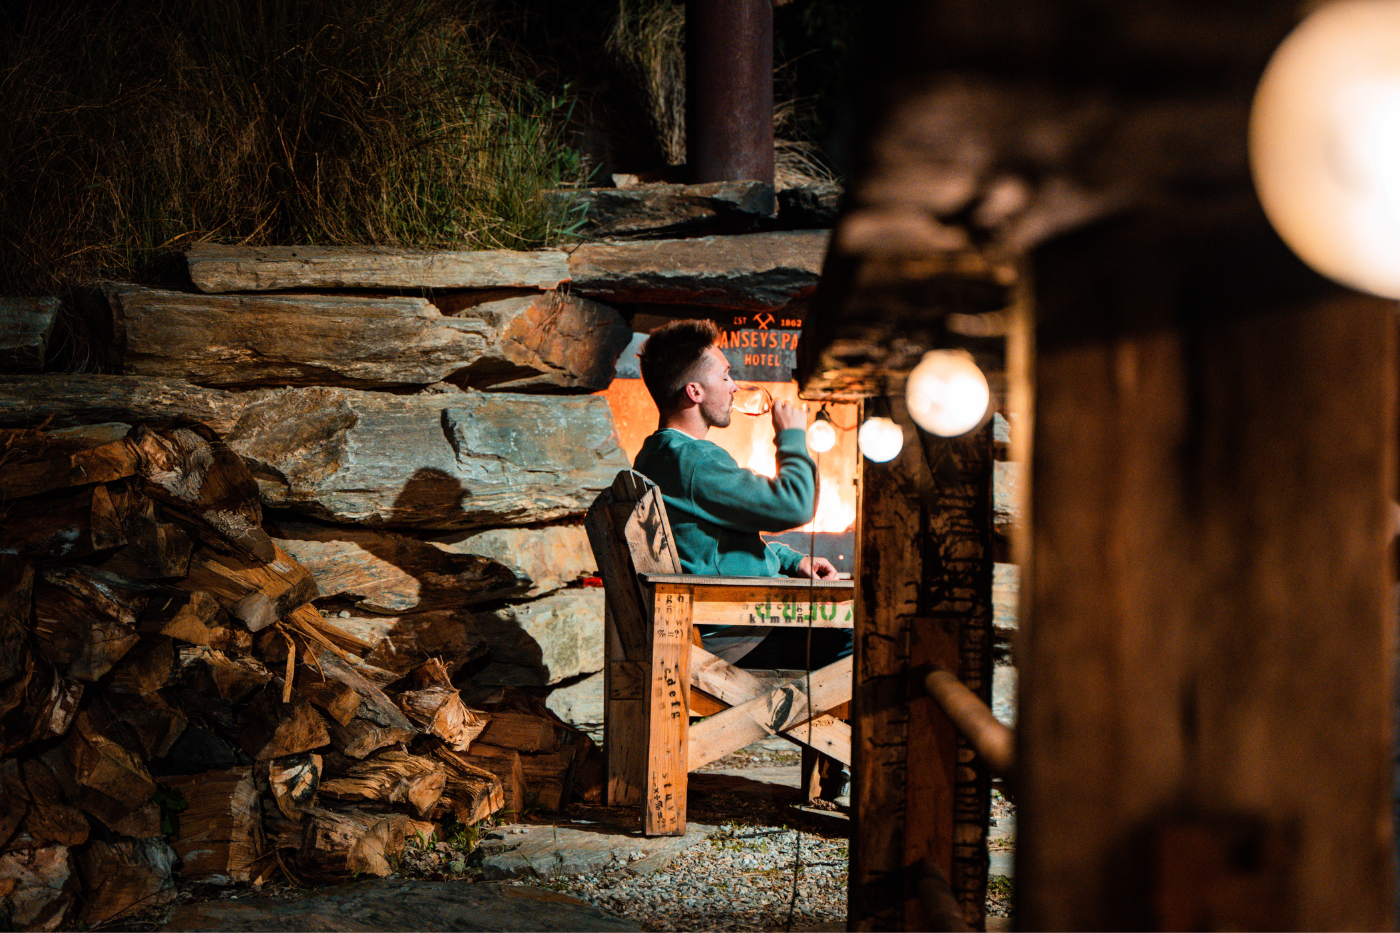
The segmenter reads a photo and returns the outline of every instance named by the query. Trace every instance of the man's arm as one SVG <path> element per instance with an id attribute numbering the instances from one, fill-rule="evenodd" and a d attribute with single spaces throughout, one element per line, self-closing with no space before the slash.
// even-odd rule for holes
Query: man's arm
<path id="1" fill-rule="evenodd" d="M 777 437 L 777 474 L 772 480 L 738 465 L 731 456 L 718 447 L 711 448 L 687 477 L 688 493 L 694 503 L 716 521 L 733 529 L 778 532 L 802 525 L 811 520 L 815 503 L 815 466 L 805 451 L 805 433 L 801 428 L 784 430 Z"/>

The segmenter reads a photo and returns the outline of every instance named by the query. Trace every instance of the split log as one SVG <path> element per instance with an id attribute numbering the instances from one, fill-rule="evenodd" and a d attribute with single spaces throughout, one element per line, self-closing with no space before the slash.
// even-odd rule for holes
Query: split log
<path id="1" fill-rule="evenodd" d="M 468 751 L 473 740 L 477 738 L 487 726 L 487 716 L 469 708 L 462 702 L 459 692 L 454 688 L 434 685 L 417 690 L 399 692 L 395 698 L 399 706 L 409 719 L 421 726 L 424 732 L 439 737 L 452 748 L 461 752 Z"/>
<path id="2" fill-rule="evenodd" d="M 130 440 L 142 456 L 141 473 L 146 493 L 189 522 L 202 539 L 220 550 L 229 549 L 245 559 L 265 564 L 276 559 L 271 541 L 261 526 L 262 515 L 257 485 L 239 456 L 228 448 L 211 428 L 198 424 L 156 433 L 142 424 L 133 429 Z"/>
<path id="3" fill-rule="evenodd" d="M 129 750 L 102 733 L 87 712 L 79 712 L 65 742 L 65 747 L 73 767 L 73 778 L 79 785 L 90 788 L 116 801 L 129 810 L 141 808 L 151 801 L 156 791 L 155 782 L 143 762 Z"/>
<path id="4" fill-rule="evenodd" d="M 165 758 L 188 724 L 188 719 L 182 712 L 170 706 L 159 693 L 137 698 L 108 696 L 103 696 L 103 715 L 107 718 L 109 734 L 140 754 L 147 760 Z"/>
<path id="5" fill-rule="evenodd" d="M 245 712 L 251 721 L 240 737 L 240 744 L 244 751 L 256 761 L 265 761 L 306 752 L 327 746 L 330 741 L 325 722 L 306 699 L 293 693 L 290 702 L 282 702 L 282 686 L 274 681 L 251 702 Z"/>
<path id="6" fill-rule="evenodd" d="M 102 561 L 99 568 L 133 580 L 182 579 L 188 572 L 193 549 L 193 540 L 183 526 L 177 523 L 162 520 L 156 504 L 143 496 L 137 508 L 124 527 L 127 543 Z"/>
<path id="7" fill-rule="evenodd" d="M 0 367 L 10 371 L 18 368 L 37 370 L 42 367 L 46 359 L 49 341 L 62 304 L 59 298 L 46 297 L 9 297 L 0 299 Z"/>
<path id="8" fill-rule="evenodd" d="M 181 795 L 187 807 L 178 813 L 172 844 L 182 863 L 180 873 L 182 878 L 216 884 L 227 884 L 249 880 L 251 867 L 262 853 L 261 810 L 252 772 L 248 767 L 191 775 L 166 777 L 165 784 Z"/>
<path id="9" fill-rule="evenodd" d="M 5 783 L 9 792 L 7 796 L 21 817 L 13 834 L 4 846 L 5 850 L 33 849 L 51 845 L 80 846 L 88 840 L 90 828 L 87 817 L 78 809 L 67 804 L 62 787 L 45 765 L 35 759 L 21 763 L 11 759 L 5 763 Z"/>
<path id="10" fill-rule="evenodd" d="M 310 574 L 290 556 L 269 542 L 272 549 L 272 559 L 265 563 L 249 561 L 204 547 L 196 551 L 192 559 L 188 576 L 178 584 L 181 588 L 206 591 L 252 632 L 260 631 L 316 597 L 316 585 Z"/>
<path id="11" fill-rule="evenodd" d="M 408 836 L 419 833 L 428 836 L 436 832 L 435 824 L 416 821 L 403 814 L 367 813 L 352 809 L 336 812 L 315 808 L 307 812 L 297 860 L 298 873 L 317 881 L 337 881 L 359 874 L 383 877 L 392 873 Z"/>
<path id="12" fill-rule="evenodd" d="M 0 852 L 7 851 L 9 842 L 27 816 L 31 805 L 31 797 L 24 780 L 18 759 L 12 758 L 0 759 Z"/>
<path id="13" fill-rule="evenodd" d="M 419 732 L 385 693 L 343 660 L 328 651 L 312 652 L 313 663 L 326 679 L 342 684 L 355 692 L 359 698 L 354 718 L 343 724 L 333 719 L 327 724 L 332 744 L 338 751 L 352 758 L 361 759 L 377 749 L 392 744 L 411 741 Z"/>
<path id="14" fill-rule="evenodd" d="M 326 678 L 322 671 L 311 665 L 301 663 L 296 667 L 294 689 L 314 706 L 323 711 L 330 719 L 343 726 L 348 724 L 354 717 L 360 705 L 360 696 L 352 687 L 342 682 Z"/>
<path id="15" fill-rule="evenodd" d="M 498 391 L 526 392 L 547 391 L 593 392 L 607 388 L 614 377 L 618 359 L 633 337 L 631 328 L 613 307 L 551 290 L 547 293 L 474 304 L 456 311 L 444 300 L 443 312 L 453 315 L 452 319 L 480 327 L 487 338 L 486 350 L 463 371 L 462 380 L 470 386 Z"/>
<path id="16" fill-rule="evenodd" d="M 357 608 L 392 615 L 417 608 L 455 608 L 519 595 L 528 588 L 528 581 L 502 562 L 478 555 L 458 553 L 399 534 L 369 530 L 284 522 L 274 542 L 311 574 L 322 597 L 343 596 L 359 599 Z"/>
<path id="17" fill-rule="evenodd" d="M 8 554 L 0 554 L 0 687 L 25 673 L 26 669 L 24 648 L 31 628 L 31 614 L 35 574 L 33 564 L 27 559 Z M 6 712 L 4 705 L 0 702 L 0 717 Z"/>
<path id="18" fill-rule="evenodd" d="M 0 697 L 8 705 L 3 722 L 3 743 L 0 754 L 8 755 L 28 744 L 43 741 L 66 734 L 76 714 L 84 689 L 84 684 L 64 678 L 53 664 L 26 651 L 24 673 L 17 677 Z"/>
<path id="19" fill-rule="evenodd" d="M 148 838 L 160 833 L 160 808 L 153 799 L 135 808 L 95 788 L 79 782 L 71 751 L 66 747 L 61 745 L 50 749 L 38 759 L 63 789 L 64 796 L 68 803 L 101 823 L 114 833 L 135 838 Z"/>
<path id="20" fill-rule="evenodd" d="M 103 444 L 94 444 L 92 437 L 34 430 L 0 430 L 0 451 L 4 456 L 4 471 L 0 475 L 0 498 L 8 499 L 36 495 L 66 488 L 114 481 L 135 475 L 140 462 L 139 454 L 132 443 L 125 438 Z"/>
<path id="21" fill-rule="evenodd" d="M 200 244 L 185 252 L 193 284 L 203 292 L 266 291 L 298 288 L 439 289 L 530 288 L 551 289 L 569 281 L 570 274 L 565 252 L 557 250 L 516 251 L 502 250 L 466 251 L 435 251 L 392 248 L 253 247 Z"/>
<path id="22" fill-rule="evenodd" d="M 51 567 L 42 572 L 34 590 L 34 638 L 40 653 L 55 664 L 66 666 L 68 676 L 76 680 L 94 681 L 106 674 L 139 640 L 134 624 L 148 601 L 148 595 L 130 582 L 88 567 L 76 565 Z"/>
<path id="23" fill-rule="evenodd" d="M 378 645 L 364 658 L 368 663 L 401 676 L 432 658 L 443 658 L 453 673 L 471 661 L 486 655 L 488 648 L 486 640 L 478 633 L 470 611 L 436 610 L 397 616 L 350 613 L 347 618 L 330 617 L 324 620 L 328 626 L 365 642 Z"/>
<path id="24" fill-rule="evenodd" d="M 340 799 L 376 801 L 392 804 L 399 803 L 411 805 L 420 816 L 427 816 L 443 794 L 447 777 L 446 768 L 436 760 L 391 749 L 361 761 L 343 760 L 335 768 L 327 761 L 327 773 L 322 776 L 319 789 L 323 796 Z"/>
<path id="25" fill-rule="evenodd" d="M 174 590 L 155 594 L 141 617 L 139 631 L 144 635 L 161 635 L 192 645 L 200 645 L 229 653 L 246 654 L 251 652 L 253 640 L 251 634 L 243 628 L 231 625 L 229 616 L 214 596 L 202 590 Z"/>
<path id="26" fill-rule="evenodd" d="M 139 642 L 123 656 L 113 669 L 106 688 L 114 693 L 143 696 L 153 693 L 166 685 L 170 680 L 173 670 L 175 653 L 171 639 L 159 636 L 141 638 Z"/>
<path id="27" fill-rule="evenodd" d="M 90 927 L 112 922 L 128 914 L 155 909 L 171 903 L 176 895 L 174 876 L 175 852 L 162 836 L 143 840 L 120 839 L 112 843 L 96 840 L 78 857 L 78 868 L 84 884 L 81 922 Z"/>
<path id="28" fill-rule="evenodd" d="M 464 825 L 474 825 L 503 808 L 506 803 L 505 785 L 497 775 L 468 761 L 464 756 L 445 746 L 439 746 L 431 752 L 432 757 L 442 764 L 446 773 L 446 782 L 440 807 L 434 814 L 435 819 L 444 813 L 442 804 L 450 807 L 458 822 Z"/>
<path id="29" fill-rule="evenodd" d="M 123 482 L 109 486 L 100 484 L 38 496 L 25 497 L 7 502 L 0 521 L 4 552 L 43 560 L 82 559 L 102 551 L 117 548 L 126 543 L 124 529 L 132 512 L 137 508 L 141 497 L 131 492 Z"/>
<path id="30" fill-rule="evenodd" d="M 178 644 L 175 648 L 175 669 L 181 684 L 205 691 L 209 696 L 235 703 L 245 700 L 252 692 L 268 683 L 273 675 L 253 657 L 231 655 L 205 646 Z"/>
<path id="31" fill-rule="evenodd" d="M 556 752 L 560 746 L 560 734 L 565 731 L 550 720 L 527 713 L 510 710 L 501 710 L 489 714 L 489 720 L 479 740 L 488 745 L 525 752 Z"/>
<path id="32" fill-rule="evenodd" d="M 316 806 L 323 766 L 322 756 L 314 753 L 305 753 L 274 759 L 268 763 L 268 784 L 277 808 L 290 820 L 297 823 L 302 819 L 304 812 Z"/>
<path id="33" fill-rule="evenodd" d="M 68 927 L 66 919 L 79 894 L 79 882 L 73 858 L 68 847 L 62 845 L 9 853 L 0 857 L 0 889 L 9 888 L 9 893 L 0 899 L 0 928 L 21 931 L 50 931 Z"/>
<path id="34" fill-rule="evenodd" d="M 509 749 L 501 749 L 479 743 L 475 743 L 470 752 L 462 756 L 467 764 L 495 775 L 503 784 L 506 805 L 518 819 L 531 803 L 529 790 L 527 786 L 521 753 Z"/>
<path id="35" fill-rule="evenodd" d="M 495 337 L 487 321 L 447 318 L 427 299 L 415 297 L 373 297 L 338 295 L 261 296 L 211 296 L 116 285 L 105 289 L 114 310 L 126 322 L 125 372 L 148 376 L 185 379 L 205 386 L 301 385 L 337 385 L 376 389 L 433 384 L 458 375 L 487 351 Z"/>
<path id="36" fill-rule="evenodd" d="M 571 291 L 580 295 L 610 302 L 647 303 L 716 307 L 737 310 L 773 310 L 815 292 L 829 238 L 829 231 L 791 231 L 677 240 L 585 243 L 570 254 Z"/>

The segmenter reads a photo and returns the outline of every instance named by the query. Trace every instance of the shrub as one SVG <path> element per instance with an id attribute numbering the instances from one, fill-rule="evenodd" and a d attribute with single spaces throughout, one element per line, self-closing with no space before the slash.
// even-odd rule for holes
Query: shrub
<path id="1" fill-rule="evenodd" d="M 560 139 L 569 106 L 566 96 L 545 93 L 529 77 L 532 63 L 493 34 L 486 4 L 462 0 L 121 0 L 113 6 L 32 4 L 30 17 L 0 39 L 0 96 L 10 111 L 0 123 L 0 291 L 52 291 L 97 276 L 155 280 L 170 272 L 171 254 L 199 240 L 261 244 L 373 244 L 422 247 L 529 248 L 558 240 L 569 223 L 537 193 L 577 179 L 578 158 Z"/>

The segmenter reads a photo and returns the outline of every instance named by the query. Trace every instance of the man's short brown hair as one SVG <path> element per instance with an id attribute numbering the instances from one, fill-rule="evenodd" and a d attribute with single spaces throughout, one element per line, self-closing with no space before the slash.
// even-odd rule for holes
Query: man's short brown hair
<path id="1" fill-rule="evenodd" d="M 655 330 L 643 344 L 639 353 L 639 363 L 643 381 L 660 411 L 667 412 L 677 410 L 684 386 L 698 376 L 697 366 L 703 361 L 706 350 L 715 344 L 720 331 L 711 320 L 674 320 Z"/>

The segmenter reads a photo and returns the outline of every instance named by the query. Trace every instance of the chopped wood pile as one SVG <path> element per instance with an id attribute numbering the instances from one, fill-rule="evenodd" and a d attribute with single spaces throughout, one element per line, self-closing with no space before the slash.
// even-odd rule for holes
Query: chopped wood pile
<path id="1" fill-rule="evenodd" d="M 541 700 L 507 689 L 479 708 L 465 706 L 453 677 L 462 658 L 430 655 L 411 630 L 395 645 L 396 628 L 373 641 L 321 615 L 316 578 L 265 531 L 257 483 L 242 459 L 208 426 L 165 422 L 138 425 L 115 440 L 101 431 L 0 430 L 0 865 L 0 922 L 6 929 L 41 930 L 102 924 L 170 901 L 180 880 L 227 884 L 283 876 L 306 883 L 391 872 L 407 839 L 435 833 L 445 821 L 471 825 L 503 809 L 558 808 L 602 779 L 592 742 L 550 713 Z"/>

